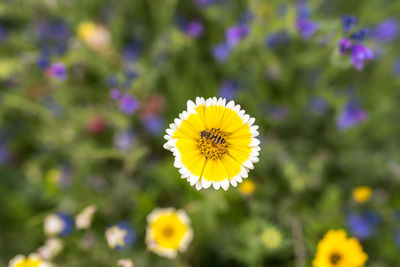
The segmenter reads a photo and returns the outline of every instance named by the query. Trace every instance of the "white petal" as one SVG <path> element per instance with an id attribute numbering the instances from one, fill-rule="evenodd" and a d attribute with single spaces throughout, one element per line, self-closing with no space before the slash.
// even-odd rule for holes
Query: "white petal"
<path id="1" fill-rule="evenodd" d="M 250 118 L 248 122 L 248 123 L 251 127 L 255 121 L 255 118 Z"/>
<path id="2" fill-rule="evenodd" d="M 221 181 L 214 181 L 212 182 L 214 189 L 218 190 L 219 189 L 221 185 Z"/>
<path id="3" fill-rule="evenodd" d="M 194 102 L 190 100 L 188 100 L 187 103 L 187 107 L 188 111 L 190 109 L 195 109 L 196 106 Z"/>
<path id="4" fill-rule="evenodd" d="M 189 180 L 191 186 L 195 185 L 198 181 L 199 180 L 199 176 L 196 176 L 194 175 L 192 173 L 188 179 L 188 182 Z"/>
<path id="5" fill-rule="evenodd" d="M 255 147 L 259 145 L 260 143 L 260 141 L 256 138 L 252 138 L 252 140 L 250 144 L 248 145 L 251 147 Z"/>
<path id="6" fill-rule="evenodd" d="M 225 191 L 228 190 L 229 186 L 229 179 L 227 178 L 225 179 L 221 182 L 221 186 Z"/>
<path id="7" fill-rule="evenodd" d="M 171 129 L 167 129 L 166 131 L 168 135 L 173 136 L 173 135 L 175 131 Z"/>
<path id="8" fill-rule="evenodd" d="M 248 176 L 248 171 L 245 167 L 241 166 L 241 171 L 238 176 L 245 178 L 249 177 Z"/>
<path id="9" fill-rule="evenodd" d="M 174 122 L 177 128 L 179 128 L 181 124 L 182 121 L 180 119 L 176 118 L 175 118 Z"/>
<path id="10" fill-rule="evenodd" d="M 234 101 L 232 100 L 230 101 L 226 104 L 226 107 L 232 109 L 232 111 L 235 105 Z"/>
<path id="11" fill-rule="evenodd" d="M 180 159 L 175 158 L 174 165 L 174 167 L 179 168 L 185 167 L 184 166 L 181 161 Z"/>
<path id="12" fill-rule="evenodd" d="M 231 185 L 235 187 L 237 186 L 237 182 L 235 178 L 232 178 L 230 181 Z"/>
<path id="13" fill-rule="evenodd" d="M 196 189 L 198 190 L 202 189 L 202 182 L 199 180 L 196 184 Z"/>
<path id="14" fill-rule="evenodd" d="M 205 99 L 202 97 L 196 97 L 196 106 L 204 105 L 205 103 Z"/>
<path id="15" fill-rule="evenodd" d="M 224 98 L 219 98 L 217 104 L 219 106 L 225 107 L 226 101 L 226 99 Z"/>
<path id="16" fill-rule="evenodd" d="M 251 117 L 247 114 L 244 114 L 242 117 L 243 123 L 247 123 L 247 122 L 250 118 Z"/>
<path id="17" fill-rule="evenodd" d="M 205 103 L 207 107 L 211 106 L 212 102 L 212 98 L 208 98 L 205 102 Z"/>
<path id="18" fill-rule="evenodd" d="M 250 157 L 250 161 L 253 163 L 255 163 L 259 162 L 259 158 L 254 156 L 252 157 Z"/>
<path id="19" fill-rule="evenodd" d="M 240 105 L 235 105 L 237 106 L 234 106 L 233 110 L 237 112 L 239 114 L 241 106 L 240 108 Z"/>
<path id="20" fill-rule="evenodd" d="M 249 169 L 254 169 L 254 167 L 253 163 L 249 160 L 248 160 L 244 162 L 243 161 L 243 166 Z"/>
<path id="21" fill-rule="evenodd" d="M 206 189 L 211 186 L 212 181 L 207 181 L 209 180 L 204 179 L 204 176 L 201 181 L 202 182 L 202 186 L 205 190 Z"/>

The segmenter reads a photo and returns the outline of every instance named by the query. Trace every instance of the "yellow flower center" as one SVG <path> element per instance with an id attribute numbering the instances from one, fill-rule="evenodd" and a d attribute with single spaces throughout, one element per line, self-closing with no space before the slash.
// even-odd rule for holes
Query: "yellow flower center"
<path id="1" fill-rule="evenodd" d="M 333 265 L 338 265 L 342 258 L 342 256 L 340 254 L 336 253 L 332 253 L 330 257 L 330 261 L 332 264 Z"/>
<path id="2" fill-rule="evenodd" d="M 213 128 L 209 131 L 205 130 L 201 132 L 199 141 L 198 142 L 201 154 L 207 158 L 205 159 L 220 159 L 227 152 L 227 148 L 226 135 L 218 128 Z"/>

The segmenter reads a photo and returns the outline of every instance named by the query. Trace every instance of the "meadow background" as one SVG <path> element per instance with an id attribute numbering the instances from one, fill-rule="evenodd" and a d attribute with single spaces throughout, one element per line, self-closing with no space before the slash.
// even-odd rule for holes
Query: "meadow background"
<path id="1" fill-rule="evenodd" d="M 63 212 L 74 216 L 89 204 L 97 205 L 91 229 L 73 231 L 62 239 L 65 249 L 52 261 L 59 266 L 115 266 L 119 258 L 130 258 L 138 266 L 310 266 L 319 240 L 329 229 L 345 228 L 351 236 L 357 236 L 369 257 L 367 266 L 400 266 L 400 111 L 400 39 L 397 35 L 400 1 L 293 1 L 163 0 L 84 0 L 2 0 L 0 7 L 0 266 L 5 266 L 13 256 L 33 252 L 44 243 L 43 219 L 53 212 Z M 173 165 L 173 156 L 163 148 L 165 129 L 186 106 L 186 101 L 197 96 L 220 96 L 236 100 L 259 124 L 261 145 L 260 160 L 248 176 L 255 185 L 255 191 L 245 196 L 238 188 L 230 187 L 228 191 L 210 189 L 198 191 L 182 178 Z M 146 217 L 155 207 L 171 207 L 185 210 L 193 222 L 194 238 L 187 251 L 171 261 L 147 251 L 144 241 Z M 137 234 L 136 241 L 126 250 L 111 250 L 104 239 L 105 228 L 120 221 L 127 221 Z M 350 58 L 358 56 L 347 51 L 341 54 L 338 42 L 344 37 L 370 48 L 374 55 L 372 60 L 361 56 L 362 68 L 356 69 Z M 358 185 L 372 188 L 372 198 L 364 203 L 357 202 L 352 193 Z M 276 228 L 282 238 L 277 245 L 261 239 L 263 231 Z M 101 25 L 96 32 L 78 32 L 84 22 Z M 354 24 L 343 15 L 355 16 L 358 21 Z M 235 24 L 240 31 L 228 33 Z"/>

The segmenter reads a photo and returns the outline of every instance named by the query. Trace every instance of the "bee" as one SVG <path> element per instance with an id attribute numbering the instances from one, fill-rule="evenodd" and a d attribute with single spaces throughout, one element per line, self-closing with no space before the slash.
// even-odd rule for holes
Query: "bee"
<path id="1" fill-rule="evenodd" d="M 204 138 L 211 140 L 213 144 L 217 145 L 221 144 L 225 144 L 226 143 L 226 139 L 222 135 L 215 133 L 213 133 L 205 130 L 201 132 L 201 137 Z"/>

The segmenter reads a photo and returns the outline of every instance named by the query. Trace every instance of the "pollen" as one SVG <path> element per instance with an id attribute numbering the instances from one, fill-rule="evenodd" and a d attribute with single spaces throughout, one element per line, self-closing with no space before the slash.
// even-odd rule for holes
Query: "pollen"
<path id="1" fill-rule="evenodd" d="M 200 135 L 198 142 L 201 154 L 207 158 L 205 159 L 212 159 L 214 160 L 222 158 L 223 155 L 227 152 L 227 148 L 228 146 L 226 142 L 217 142 L 209 136 L 202 136 Z M 210 132 L 212 136 L 218 136 L 222 137 L 219 139 L 226 139 L 226 135 L 218 128 L 213 128 L 208 132 Z"/>

